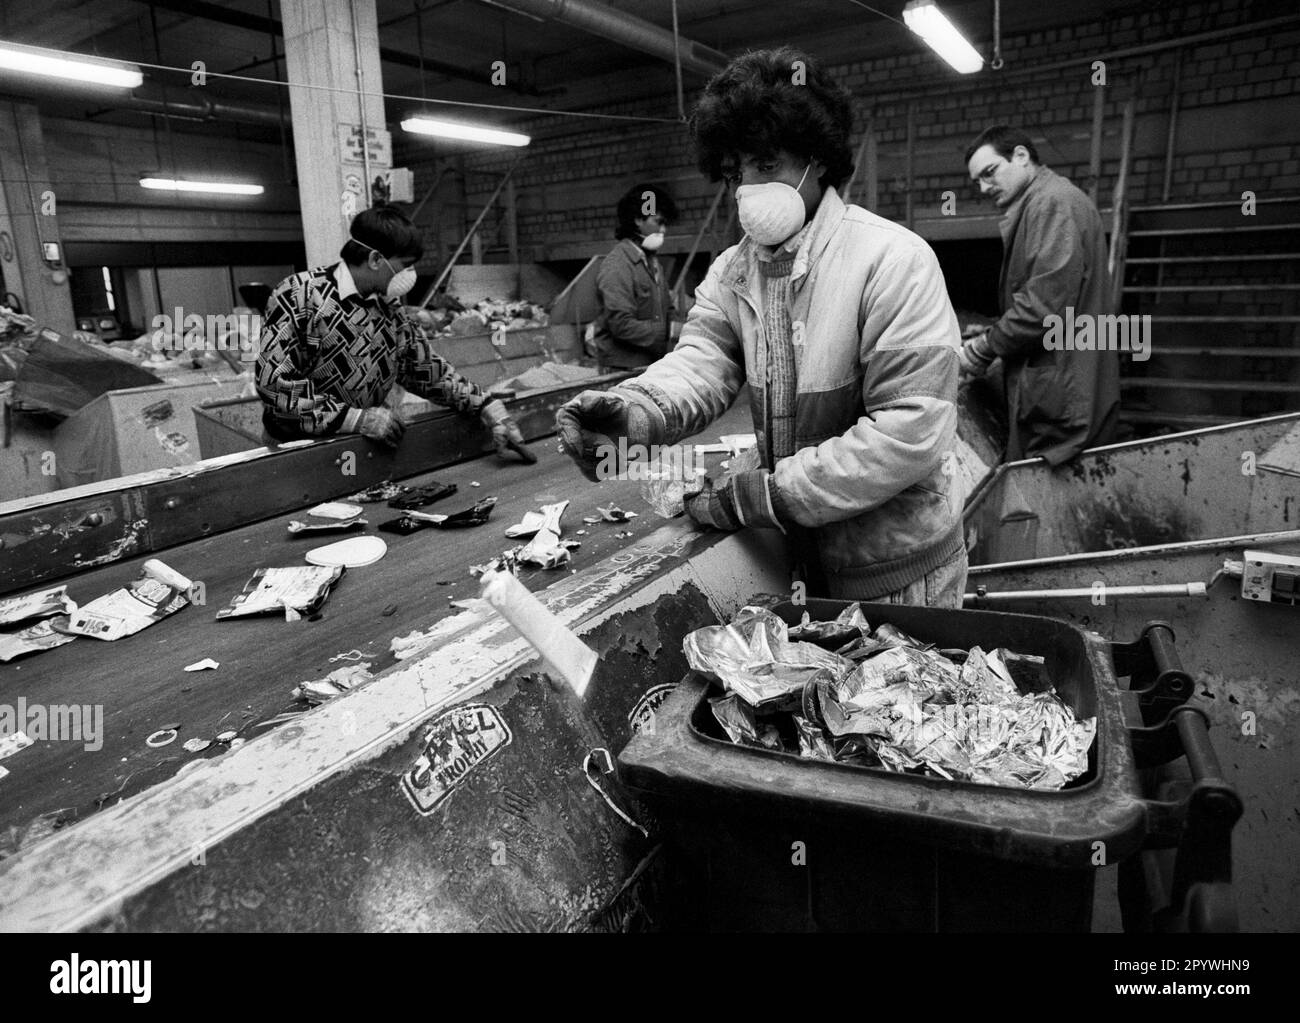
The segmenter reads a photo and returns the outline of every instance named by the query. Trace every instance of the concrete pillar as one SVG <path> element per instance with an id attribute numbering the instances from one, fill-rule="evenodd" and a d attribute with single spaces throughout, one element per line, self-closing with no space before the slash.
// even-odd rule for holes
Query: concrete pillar
<path id="1" fill-rule="evenodd" d="M 5 289 L 18 296 L 25 311 L 40 325 L 68 335 L 75 329 L 75 319 L 58 224 L 59 197 L 50 179 L 39 112 L 33 104 L 0 102 L 0 268 L 3 272 Z M 58 263 L 47 261 L 46 246 L 57 245 Z"/>
<path id="2" fill-rule="evenodd" d="M 309 267 L 336 261 L 353 215 L 370 206 L 370 187 L 376 175 L 391 168 L 391 139 L 386 129 L 375 0 L 282 0 L 281 7 L 288 81 L 299 84 L 289 89 L 305 246 Z M 365 147 L 360 143 L 363 123 L 369 140 Z"/>

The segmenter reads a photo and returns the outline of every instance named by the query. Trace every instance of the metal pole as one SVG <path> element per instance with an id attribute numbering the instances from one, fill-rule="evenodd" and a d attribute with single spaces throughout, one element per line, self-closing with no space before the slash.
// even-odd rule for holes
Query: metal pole
<path id="1" fill-rule="evenodd" d="M 674 61 L 676 84 L 676 91 L 679 116 L 682 121 L 686 120 L 684 101 L 678 18 L 677 0 L 672 0 L 672 24 L 674 51 Z"/>
<path id="2" fill-rule="evenodd" d="M 419 305 L 419 308 L 425 308 L 449 276 L 456 262 L 495 203 L 522 158 L 522 153 L 509 167 L 491 196 L 476 219 Z"/>
<path id="3" fill-rule="evenodd" d="M 1161 197 L 1162 204 L 1167 203 L 1170 197 L 1180 101 L 1182 59 L 1184 51 L 1176 50 L 1174 56 L 1172 89 Z M 1157 265 L 1157 288 L 1163 283 L 1165 267 L 1163 260 L 1166 249 L 1166 239 L 1161 236 L 1158 249 L 1158 256 L 1162 259 Z"/>
<path id="4" fill-rule="evenodd" d="M 913 227 L 913 200 L 914 166 L 915 103 L 909 100 L 906 110 L 906 185 L 905 208 L 905 225 L 910 231 Z"/>
<path id="5" fill-rule="evenodd" d="M 691 263 L 698 250 L 700 243 L 705 232 L 714 218 L 718 207 L 726 191 L 727 186 L 724 181 L 719 187 L 703 222 L 697 232 L 682 268 L 671 290 L 677 291 L 681 286 Z"/>
<path id="6" fill-rule="evenodd" d="M 1099 199 L 1104 121 L 1105 85 L 1094 86 L 1094 96 L 1092 129 L 1090 145 L 1089 184 L 1089 197 L 1097 206 Z"/>
<path id="7" fill-rule="evenodd" d="M 1122 294 L 1125 249 L 1127 242 L 1127 215 L 1125 208 L 1127 202 L 1126 191 L 1134 125 L 1136 92 L 1127 100 L 1124 108 L 1120 165 L 1112 203 L 1112 232 L 1108 263 L 1112 292 L 1111 308 L 1118 311 Z"/>
<path id="8" fill-rule="evenodd" d="M 1092 587 L 1081 587 L 1016 591 L 966 593 L 963 598 L 965 604 L 995 603 L 1017 601 L 1038 601 L 1052 599 L 1088 599 L 1096 596 L 1098 591 Z M 1200 582 L 1191 583 L 1120 586 L 1105 586 L 1103 591 L 1107 599 L 1121 597 L 1149 598 L 1184 597 L 1208 597 L 1207 584 Z"/>
<path id="9" fill-rule="evenodd" d="M 506 229 L 508 257 L 511 264 L 519 264 L 516 192 L 513 180 L 507 183 L 505 212 L 506 216 Z"/>
<path id="10" fill-rule="evenodd" d="M 371 172 L 368 142 L 368 128 L 365 110 L 365 92 L 358 24 L 355 4 L 356 0 L 349 0 L 354 47 L 355 72 L 357 83 L 363 165 L 365 180 L 364 187 L 365 209 L 371 206 Z"/>

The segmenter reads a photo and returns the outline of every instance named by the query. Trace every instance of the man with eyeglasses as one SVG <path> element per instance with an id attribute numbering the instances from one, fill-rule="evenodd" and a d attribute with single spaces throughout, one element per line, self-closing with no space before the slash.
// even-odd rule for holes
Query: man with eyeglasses
<path id="1" fill-rule="evenodd" d="M 961 361 L 963 377 L 980 377 L 999 356 L 1004 364 L 1009 426 L 1007 461 L 1041 456 L 1054 466 L 1069 461 L 1086 448 L 1111 442 L 1117 425 L 1119 408 L 1118 354 L 1110 350 L 1051 350 L 1044 342 L 1049 317 L 1066 317 L 1066 308 L 1072 308 L 1075 323 L 1083 316 L 1102 316 L 1112 313 L 1105 234 L 1099 213 L 1087 196 L 1067 179 L 1041 164 L 1029 134 L 1010 126 L 998 125 L 986 129 L 967 149 L 966 162 L 971 181 L 1004 212 L 1000 226 L 1004 247 L 1000 284 L 1002 315 L 997 322 L 962 344 Z"/>
<path id="2" fill-rule="evenodd" d="M 747 382 L 758 448 L 758 467 L 736 470 L 685 499 L 685 512 L 698 524 L 713 529 L 768 528 L 784 532 L 810 594 L 954 608 L 961 607 L 968 565 L 961 527 L 962 492 L 948 457 L 955 443 L 959 330 L 935 253 L 913 232 L 842 200 L 837 190 L 852 172 L 852 97 L 808 55 L 788 47 L 741 55 L 709 82 L 691 120 L 700 170 L 732 185 L 745 238 L 716 259 L 700 286 L 676 347 L 639 376 L 608 391 L 586 391 L 562 407 L 556 421 L 563 448 L 592 479 L 601 451 L 625 437 L 633 445 L 673 444 L 702 430 L 727 410 Z"/>

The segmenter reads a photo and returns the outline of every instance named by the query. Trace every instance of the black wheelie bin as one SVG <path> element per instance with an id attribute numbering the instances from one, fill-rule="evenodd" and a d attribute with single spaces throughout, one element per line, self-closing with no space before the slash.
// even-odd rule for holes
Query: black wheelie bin
<path id="1" fill-rule="evenodd" d="M 731 744 L 711 713 L 707 697 L 721 694 L 719 683 L 692 671 L 658 711 L 654 727 L 635 735 L 618 759 L 620 780 L 645 806 L 662 839 L 671 896 L 662 923 L 665 929 L 732 931 L 1085 931 L 1090 928 L 1097 868 L 1137 859 L 1145 848 L 1177 849 L 1177 868 L 1163 895 L 1142 890 L 1151 870 L 1120 872 L 1125 929 L 1179 928 L 1230 929 L 1233 923 L 1230 883 L 1230 830 L 1241 809 L 1235 792 L 1220 779 L 1202 713 L 1181 705 L 1191 693 L 1190 679 L 1180 670 L 1167 626 L 1150 626 L 1134 644 L 1115 644 L 1060 621 L 1028 615 L 861 603 L 871 627 L 887 622 L 938 648 L 1000 647 L 1044 658 L 1044 674 L 1077 717 L 1098 719 L 1086 773 L 1058 791 L 1014 789 L 807 759 L 792 754 Z M 1183 754 L 1188 745 L 1193 792 L 1181 801 L 1164 802 L 1144 796 L 1143 774 Z M 810 599 L 805 605 L 782 604 L 770 610 L 795 625 L 806 610 L 813 620 L 833 620 L 850 602 Z M 1128 690 L 1117 685 L 1117 669 L 1133 678 Z"/>

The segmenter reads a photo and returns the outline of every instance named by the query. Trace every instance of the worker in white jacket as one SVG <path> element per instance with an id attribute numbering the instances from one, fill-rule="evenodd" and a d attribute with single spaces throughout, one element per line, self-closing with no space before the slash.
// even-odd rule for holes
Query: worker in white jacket
<path id="1" fill-rule="evenodd" d="M 711 81 L 691 121 L 701 169 L 734 185 L 745 239 L 722 254 L 709 269 L 675 349 L 634 379 L 606 392 L 586 391 L 560 409 L 558 427 L 565 448 L 590 475 L 603 447 L 625 436 L 630 444 L 671 444 L 702 429 L 725 412 L 748 381 L 762 465 L 687 499 L 687 513 L 701 525 L 729 530 L 747 526 L 778 528 L 795 537 L 806 575 L 833 597 L 960 607 L 968 566 L 961 528 L 962 492 L 953 468 L 960 333 L 937 260 L 925 241 L 901 227 L 841 200 L 835 188 L 851 173 L 851 99 L 805 54 L 785 48 L 743 55 Z"/>

